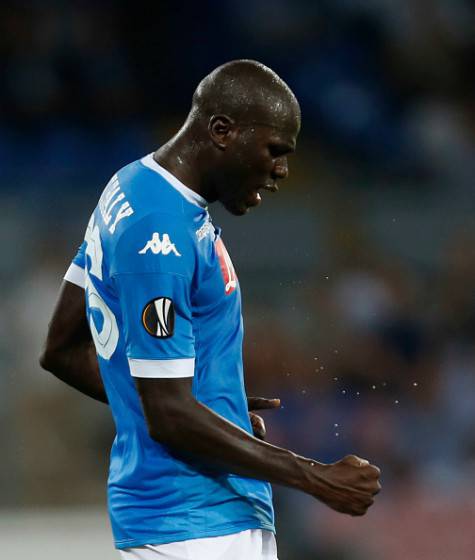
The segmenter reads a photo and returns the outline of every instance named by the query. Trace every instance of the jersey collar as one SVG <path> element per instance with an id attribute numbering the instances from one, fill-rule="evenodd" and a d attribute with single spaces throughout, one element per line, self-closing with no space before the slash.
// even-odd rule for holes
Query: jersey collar
<path id="1" fill-rule="evenodd" d="M 151 153 L 140 160 L 142 164 L 160 175 L 173 187 L 182 194 L 183 197 L 193 204 L 206 209 L 208 205 L 207 201 L 197 193 L 185 185 L 167 170 L 158 164 L 153 157 L 153 153 Z"/>

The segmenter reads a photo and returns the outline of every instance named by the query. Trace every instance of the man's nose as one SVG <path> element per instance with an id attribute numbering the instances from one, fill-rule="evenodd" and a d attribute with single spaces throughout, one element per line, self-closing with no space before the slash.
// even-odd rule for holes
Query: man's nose
<path id="1" fill-rule="evenodd" d="M 286 179 L 288 176 L 288 168 L 287 161 L 285 160 L 279 160 L 281 161 L 277 161 L 274 167 L 273 172 L 273 177 L 276 179 Z"/>

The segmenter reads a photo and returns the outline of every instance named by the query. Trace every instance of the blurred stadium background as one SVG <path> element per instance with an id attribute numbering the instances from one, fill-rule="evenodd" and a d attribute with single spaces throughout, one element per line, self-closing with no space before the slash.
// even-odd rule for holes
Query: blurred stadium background
<path id="1" fill-rule="evenodd" d="M 0 3 L 1 124 L 0 129 L 2 288 L 0 327 L 0 428 L 2 452 L 0 514 L 1 557 L 18 558 L 83 558 L 86 546 L 88 560 L 115 558 L 105 512 L 107 464 L 113 429 L 107 408 L 74 392 L 40 370 L 37 361 L 62 275 L 82 238 L 87 219 L 103 186 L 117 168 L 151 151 L 176 130 L 186 114 L 195 84 L 216 65 L 234 58 L 256 58 L 279 72 L 295 91 L 302 104 L 303 126 L 297 154 L 290 160 L 290 179 L 277 196 L 266 196 L 260 209 L 238 220 L 212 207 L 213 220 L 222 225 L 244 292 L 248 393 L 282 397 L 283 409 L 266 415 L 270 441 L 323 461 L 334 461 L 350 451 L 370 459 L 383 469 L 383 492 L 365 519 L 352 519 L 335 514 L 307 496 L 275 487 L 280 560 L 467 560 L 475 558 L 475 195 L 474 3 L 466 0 L 366 0 L 173 2 L 85 1 L 72 3 L 48 0 Z"/>

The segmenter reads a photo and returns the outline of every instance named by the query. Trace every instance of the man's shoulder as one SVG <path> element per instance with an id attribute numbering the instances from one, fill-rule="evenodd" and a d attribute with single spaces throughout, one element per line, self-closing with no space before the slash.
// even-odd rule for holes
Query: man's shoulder
<path id="1" fill-rule="evenodd" d="M 126 166 L 117 172 L 115 176 L 120 188 L 124 195 L 134 207 L 136 221 L 153 212 L 172 215 L 179 219 L 185 219 L 185 206 L 183 196 L 172 186 L 167 178 L 157 173 L 146 164 L 151 159 L 149 155 Z"/>
<path id="2" fill-rule="evenodd" d="M 197 251 L 196 246 L 203 231 L 197 232 L 208 215 L 206 209 L 190 202 L 166 177 L 144 164 L 142 158 L 122 168 L 112 177 L 103 192 L 93 215 L 88 230 L 98 228 L 102 246 L 113 270 L 120 270 L 125 262 L 132 262 L 140 266 L 151 260 L 150 269 L 155 269 L 155 260 L 165 258 L 167 263 L 175 258 L 181 261 L 186 260 L 193 263 Z"/>
<path id="3" fill-rule="evenodd" d="M 179 224 L 182 228 L 191 222 L 189 212 L 185 212 L 181 195 L 168 185 L 166 181 L 143 166 L 139 160 L 126 166 L 113 175 L 107 184 L 99 199 L 96 210 L 97 222 L 101 230 L 116 238 L 120 237 L 127 231 L 131 229 L 136 230 L 145 225 L 150 221 L 159 220 L 163 223 Z"/>
<path id="4" fill-rule="evenodd" d="M 130 270 L 138 271 L 143 270 L 151 271 L 180 269 L 184 266 L 188 267 L 195 261 L 196 247 L 196 236 L 192 222 L 186 220 L 179 214 L 175 214 L 159 209 L 149 209 L 148 213 L 143 211 L 134 212 L 112 235 L 108 232 L 103 232 L 102 236 L 105 241 L 104 247 L 109 259 L 111 275 Z"/>

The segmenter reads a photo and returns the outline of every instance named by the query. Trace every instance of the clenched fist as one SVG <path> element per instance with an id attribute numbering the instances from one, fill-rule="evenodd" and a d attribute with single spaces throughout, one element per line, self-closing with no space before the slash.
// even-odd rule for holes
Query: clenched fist
<path id="1" fill-rule="evenodd" d="M 374 496 L 382 489 L 379 482 L 380 472 L 379 468 L 371 464 L 366 460 L 353 455 L 349 455 L 336 462 L 328 465 L 306 459 L 306 481 L 304 491 L 312 495 L 336 511 L 355 516 L 364 515 L 369 507 L 373 504 Z"/>

